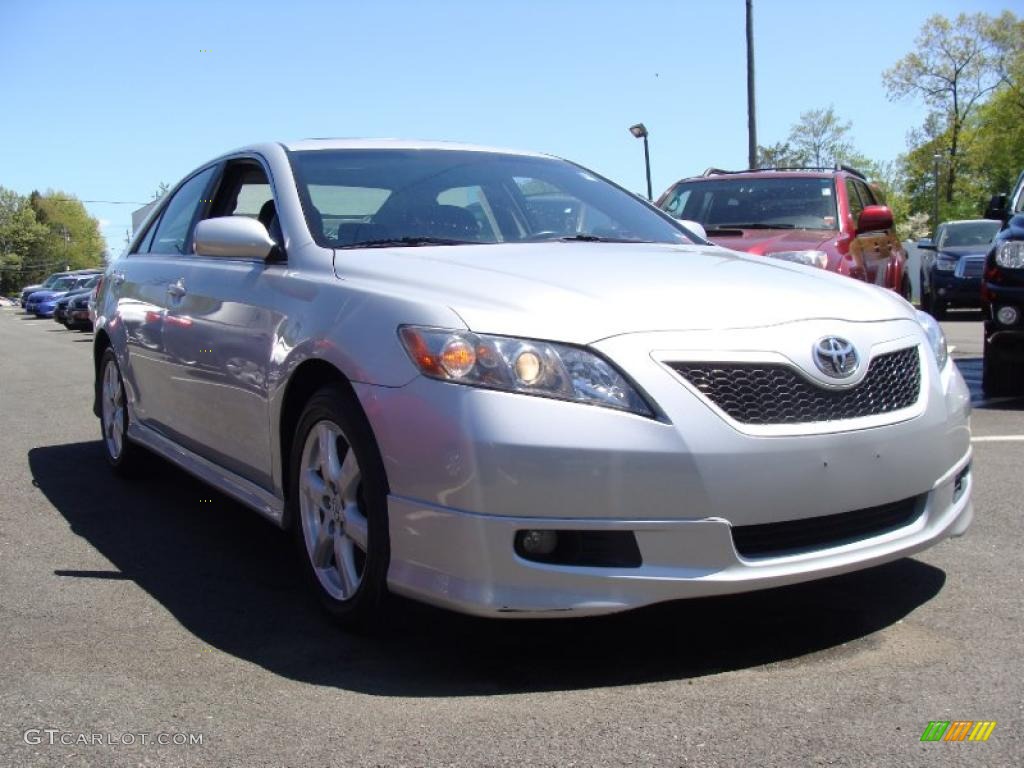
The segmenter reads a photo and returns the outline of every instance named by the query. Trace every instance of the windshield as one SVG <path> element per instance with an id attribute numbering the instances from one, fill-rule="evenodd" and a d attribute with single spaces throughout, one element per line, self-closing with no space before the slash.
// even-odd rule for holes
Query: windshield
<path id="1" fill-rule="evenodd" d="M 67 291 L 76 285 L 76 278 L 70 277 L 62 277 L 55 281 L 55 283 L 51 286 L 50 290 L 57 291 Z"/>
<path id="2" fill-rule="evenodd" d="M 708 231 L 720 229 L 764 228 L 830 230 L 838 229 L 834 185 L 831 178 L 731 178 L 679 182 L 658 205 L 675 218 L 697 221 Z"/>
<path id="3" fill-rule="evenodd" d="M 938 244 L 938 248 L 975 245 L 982 246 L 989 244 L 1001 227 L 1001 222 L 997 221 L 982 220 L 982 221 L 952 223 L 944 225 Z"/>
<path id="4" fill-rule="evenodd" d="M 60 279 L 60 275 L 56 274 L 47 278 L 42 285 L 44 289 L 49 289 Z"/>
<path id="5" fill-rule="evenodd" d="M 638 198 L 589 172 L 563 160 L 474 151 L 440 150 L 358 149 L 297 151 L 290 155 L 309 229 L 318 244 L 328 247 L 366 247 L 393 245 L 466 244 L 529 242 L 564 239 L 630 242 L 691 243 L 682 229 Z"/>

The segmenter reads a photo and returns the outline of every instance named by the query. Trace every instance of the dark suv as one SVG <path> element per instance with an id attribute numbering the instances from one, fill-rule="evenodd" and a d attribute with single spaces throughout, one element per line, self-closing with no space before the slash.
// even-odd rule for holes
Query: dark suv
<path id="1" fill-rule="evenodd" d="M 985 315 L 985 330 L 983 376 L 983 389 L 988 396 L 1024 395 L 1024 172 L 1022 172 L 1010 196 L 1004 194 L 993 196 L 986 212 L 986 218 L 1001 220 L 1004 226 L 994 238 L 986 257 L 981 293 L 982 308 Z"/>
<path id="2" fill-rule="evenodd" d="M 683 179 L 672 186 L 657 200 L 657 205 L 675 218 L 702 224 L 709 239 L 724 247 L 811 265 L 887 287 L 909 299 L 911 283 L 905 269 L 906 254 L 894 231 L 892 212 L 862 174 L 846 165 L 835 168 L 775 168 L 733 172 L 710 168 L 702 176 Z"/>

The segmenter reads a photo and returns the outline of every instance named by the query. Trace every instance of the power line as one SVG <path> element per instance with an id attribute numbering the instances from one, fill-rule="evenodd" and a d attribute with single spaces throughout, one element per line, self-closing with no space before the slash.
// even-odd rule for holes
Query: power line
<path id="1" fill-rule="evenodd" d="M 43 200 L 50 200 L 62 202 L 74 202 L 98 204 L 127 204 L 144 206 L 156 201 L 141 202 L 139 201 L 125 201 L 103 200 L 92 200 L 72 198 L 66 198 L 39 196 Z"/>

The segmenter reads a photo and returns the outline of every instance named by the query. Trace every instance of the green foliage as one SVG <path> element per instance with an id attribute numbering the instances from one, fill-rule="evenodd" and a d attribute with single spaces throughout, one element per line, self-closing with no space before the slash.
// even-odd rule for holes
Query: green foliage
<path id="1" fill-rule="evenodd" d="M 806 163 L 818 167 L 830 167 L 838 163 L 845 163 L 855 153 L 849 138 L 851 123 L 842 121 L 834 112 L 832 105 L 825 109 L 810 110 L 801 114 L 798 123 L 793 125 L 788 140 L 788 145 L 792 145 L 795 156 L 802 158 Z"/>
<path id="2" fill-rule="evenodd" d="M 46 227 L 37 220 L 36 213 L 29 203 L 28 199 L 8 189 L 0 187 L 0 295 L 12 293 L 20 288 L 23 276 L 28 276 L 26 283 L 32 282 L 31 277 L 42 271 L 33 264 L 33 254 L 37 253 L 47 234 Z"/>
<path id="3" fill-rule="evenodd" d="M 900 158 L 904 189 L 909 214 L 927 214 L 932 228 L 939 222 L 934 221 L 936 189 L 939 197 L 938 221 L 980 217 L 991 194 L 1009 190 L 1024 165 L 1024 23 L 1008 10 L 995 18 L 983 14 L 961 15 L 952 20 L 936 15 L 926 21 L 912 51 L 884 74 L 883 79 L 891 98 L 916 98 L 931 108 L 922 126 L 908 136 L 908 152 Z"/>
<path id="4" fill-rule="evenodd" d="M 104 245 L 97 222 L 89 215 L 80 201 L 62 192 L 33 193 L 26 198 L 0 186 L 0 292 L 7 294 L 20 290 L 22 286 L 39 282 L 52 272 L 100 265 L 103 261 Z"/>

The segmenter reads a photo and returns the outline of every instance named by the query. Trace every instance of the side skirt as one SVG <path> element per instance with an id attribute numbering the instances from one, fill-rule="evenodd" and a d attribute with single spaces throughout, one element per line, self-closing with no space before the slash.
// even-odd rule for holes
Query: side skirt
<path id="1" fill-rule="evenodd" d="M 143 446 L 203 481 L 223 492 L 262 515 L 277 525 L 283 528 L 284 506 L 283 501 L 259 486 L 177 444 L 152 429 L 134 422 L 130 422 L 127 435 L 129 439 Z"/>

